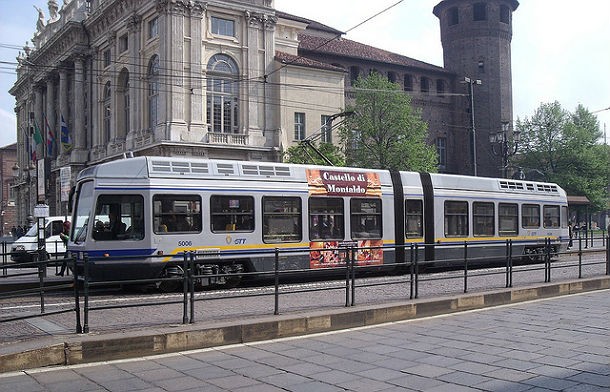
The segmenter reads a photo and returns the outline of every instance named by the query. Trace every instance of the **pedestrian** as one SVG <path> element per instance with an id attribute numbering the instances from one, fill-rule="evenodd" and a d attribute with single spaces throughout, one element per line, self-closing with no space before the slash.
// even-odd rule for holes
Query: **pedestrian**
<path id="1" fill-rule="evenodd" d="M 59 235 L 66 249 L 66 253 L 65 253 L 59 273 L 56 273 L 57 276 L 64 276 L 65 272 L 67 268 L 68 254 L 67 247 L 69 238 L 70 226 L 71 228 L 70 222 L 67 220 L 63 222 L 63 230 Z"/>
<path id="2" fill-rule="evenodd" d="M 571 249 L 571 248 L 573 245 L 573 228 L 572 223 L 570 220 L 568 223 L 569 237 L 569 241 L 567 249 Z"/>
<path id="3" fill-rule="evenodd" d="M 13 238 L 13 239 L 17 239 L 17 228 L 14 226 L 12 226 L 11 230 L 11 234 Z"/>

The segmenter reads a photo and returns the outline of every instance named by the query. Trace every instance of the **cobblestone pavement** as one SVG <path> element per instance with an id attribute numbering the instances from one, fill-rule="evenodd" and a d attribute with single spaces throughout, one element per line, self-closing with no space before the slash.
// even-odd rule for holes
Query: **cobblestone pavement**
<path id="1" fill-rule="evenodd" d="M 317 335 L 130 360 L 68 367 L 39 369 L 0 375 L 0 390 L 5 391 L 191 391 L 429 391 L 436 392 L 489 391 L 502 392 L 537 391 L 593 392 L 610 390 L 610 323 L 609 290 L 600 291 L 461 313 Z"/>

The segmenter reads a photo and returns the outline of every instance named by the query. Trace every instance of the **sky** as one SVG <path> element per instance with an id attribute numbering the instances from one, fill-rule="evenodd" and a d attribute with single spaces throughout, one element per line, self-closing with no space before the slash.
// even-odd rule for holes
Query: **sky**
<path id="1" fill-rule="evenodd" d="M 610 108 L 610 0 L 520 0 L 520 5 L 513 16 L 512 65 L 514 119 L 532 116 L 541 103 L 559 102 L 564 109 L 572 111 L 580 104 L 592 111 Z M 431 10 L 441 0 L 306 0 L 275 0 L 275 7 L 282 11 L 314 20 L 347 33 L 346 38 L 443 67 L 439 22 Z M 48 18 L 47 0 L 0 0 L 0 147 L 16 142 L 14 99 L 8 92 L 16 80 L 14 64 L 19 50 L 7 48 L 7 44 L 22 47 L 33 35 L 38 14 L 33 5 L 42 8 Z M 610 127 L 610 109 L 596 113 L 602 129 Z M 394 4 L 398 4 L 356 28 L 361 23 Z M 610 128 L 606 131 L 610 140 Z"/>

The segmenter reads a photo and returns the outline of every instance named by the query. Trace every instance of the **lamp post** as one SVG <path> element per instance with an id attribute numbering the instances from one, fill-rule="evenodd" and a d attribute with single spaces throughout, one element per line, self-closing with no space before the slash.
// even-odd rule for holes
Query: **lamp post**
<path id="1" fill-rule="evenodd" d="M 520 131 L 513 131 L 511 137 L 510 126 L 510 122 L 502 122 L 502 129 L 498 132 L 489 134 L 489 141 L 492 147 L 492 151 L 495 156 L 500 156 L 502 160 L 502 174 L 504 178 L 508 178 L 507 174 L 509 163 L 509 158 L 517 153 L 518 147 L 520 140 Z"/>
<path id="2" fill-rule="evenodd" d="M 474 85 L 480 85 L 482 84 L 481 80 L 477 79 L 472 79 L 468 77 L 465 77 L 463 82 L 469 84 L 470 115 L 471 135 L 472 140 L 471 143 L 472 154 L 473 174 L 475 176 L 477 176 L 477 159 L 476 136 L 475 121 L 474 98 Z"/>

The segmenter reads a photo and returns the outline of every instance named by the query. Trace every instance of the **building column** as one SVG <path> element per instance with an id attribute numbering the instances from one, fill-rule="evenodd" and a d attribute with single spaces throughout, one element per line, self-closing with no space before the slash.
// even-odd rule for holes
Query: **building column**
<path id="1" fill-rule="evenodd" d="M 84 152 L 86 155 L 86 151 L 84 151 L 86 135 L 85 130 L 85 123 L 84 118 L 85 114 L 84 99 L 85 101 L 84 90 L 84 58 L 80 57 L 76 57 L 74 64 L 75 65 L 74 80 L 74 85 L 73 89 L 74 97 L 74 110 L 73 112 L 74 120 L 72 133 L 74 150 L 78 152 Z"/>
<path id="2" fill-rule="evenodd" d="M 68 75 L 66 70 L 62 69 L 59 72 L 59 109 L 58 120 L 59 124 L 57 137 L 58 145 L 58 155 L 67 153 L 68 151 L 62 143 L 61 126 L 61 122 L 62 116 L 65 123 L 68 124 L 69 120 L 68 101 Z"/>
<path id="3" fill-rule="evenodd" d="M 36 151 L 36 160 L 43 158 L 44 154 L 44 139 L 43 112 L 44 110 L 43 93 L 42 87 L 38 86 L 34 86 L 35 95 L 34 118 L 34 124 L 30 124 L 34 127 L 34 132 L 36 132 L 36 127 L 37 127 L 42 137 L 42 143 L 38 144 L 33 140 L 33 151 Z M 36 164 L 36 162 L 33 163 Z"/>
<path id="4" fill-rule="evenodd" d="M 126 140 L 131 135 L 135 134 L 141 128 L 140 124 L 141 114 L 141 103 L 142 79 L 141 75 L 145 75 L 146 70 L 142 68 L 141 64 L 140 47 L 140 37 L 141 17 L 133 14 L 127 21 L 129 36 L 128 35 L 129 53 L 132 65 L 128 66 L 129 74 L 129 100 L 130 110 L 129 129 L 126 135 Z"/>
<path id="5" fill-rule="evenodd" d="M 46 82 L 46 121 L 44 121 L 45 137 L 47 143 L 44 147 L 45 151 L 45 156 L 51 158 L 55 158 L 55 145 L 53 145 L 50 152 L 48 146 L 50 134 L 52 132 L 55 136 L 53 143 L 57 143 L 57 138 L 58 134 L 56 125 L 57 123 L 55 112 L 55 86 L 54 81 L 51 74 L 49 75 Z"/>

